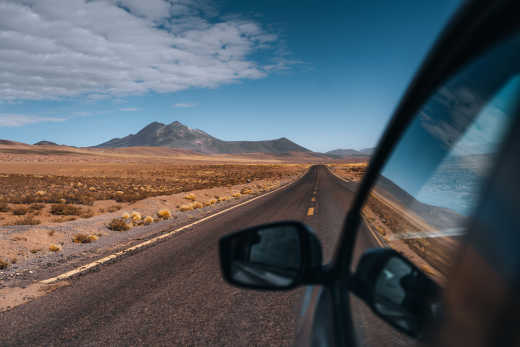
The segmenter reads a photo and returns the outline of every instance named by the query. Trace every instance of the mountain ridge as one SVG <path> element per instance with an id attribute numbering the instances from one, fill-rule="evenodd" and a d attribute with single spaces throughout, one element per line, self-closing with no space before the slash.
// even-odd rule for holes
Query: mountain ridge
<path id="1" fill-rule="evenodd" d="M 99 148 L 114 148 L 144 146 L 161 147 L 166 147 L 190 150 L 202 153 L 211 154 L 230 154 L 253 153 L 264 153 L 280 155 L 292 152 L 304 152 L 311 153 L 311 151 L 295 143 L 284 137 L 278 139 L 259 141 L 224 141 L 210 135 L 199 129 L 191 129 L 177 120 L 169 124 L 157 122 L 153 122 L 145 126 L 135 134 L 131 134 L 122 138 L 114 138 L 106 142 L 100 144 L 92 147 Z"/>

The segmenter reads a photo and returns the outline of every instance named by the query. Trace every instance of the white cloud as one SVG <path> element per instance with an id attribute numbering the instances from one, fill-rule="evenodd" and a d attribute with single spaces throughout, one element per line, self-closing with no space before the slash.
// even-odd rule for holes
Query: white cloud
<path id="1" fill-rule="evenodd" d="M 196 106 L 195 104 L 191 103 L 177 103 L 173 105 L 176 108 L 190 108 Z"/>
<path id="2" fill-rule="evenodd" d="M 118 110 L 125 112 L 131 112 L 139 110 L 137 109 L 139 108 L 129 107 L 127 108 L 121 108 Z"/>
<path id="3" fill-rule="evenodd" d="M 261 49 L 271 49 L 276 52 L 277 36 L 266 31 L 256 22 L 235 18 L 211 18 L 217 15 L 216 10 L 209 4 L 199 0 L 99 0 L 95 1 L 77 0 L 0 0 L 0 96 L 0 100 L 54 99 L 66 97 L 85 96 L 91 101 L 149 92 L 173 92 L 194 87 L 214 87 L 239 80 L 260 78 L 273 68 L 272 64 L 263 66 L 250 59 L 251 54 Z M 283 64 L 277 69 L 283 69 L 288 64 Z"/>
<path id="4" fill-rule="evenodd" d="M 11 114 L 0 114 L 0 127 L 15 127 L 22 126 L 30 124 L 48 122 L 61 122 L 66 120 L 66 118 L 50 117 L 43 117 L 31 115 Z"/>

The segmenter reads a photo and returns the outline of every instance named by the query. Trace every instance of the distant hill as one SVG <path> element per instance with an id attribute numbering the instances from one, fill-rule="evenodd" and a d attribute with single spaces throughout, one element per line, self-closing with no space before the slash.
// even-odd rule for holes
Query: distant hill
<path id="1" fill-rule="evenodd" d="M 375 149 L 374 147 L 370 148 L 365 148 L 360 150 L 359 152 L 360 152 L 366 155 L 372 155 L 374 153 Z"/>
<path id="2" fill-rule="evenodd" d="M 54 146 L 59 146 L 59 145 L 51 141 L 41 140 L 43 141 L 41 141 L 34 143 L 34 145 L 41 146 L 41 145 Z"/>
<path id="3" fill-rule="evenodd" d="M 114 148 L 144 146 L 157 146 L 174 148 L 194 151 L 209 154 L 229 154 L 252 153 L 265 153 L 269 154 L 282 155 L 294 152 L 301 152 L 312 153 L 311 151 L 285 138 L 281 138 L 273 140 L 259 141 L 224 141 L 214 137 L 198 129 L 192 129 L 177 121 L 167 125 L 157 122 L 150 123 L 137 133 L 121 138 L 116 138 L 96 146 L 98 148 Z"/>
<path id="4" fill-rule="evenodd" d="M 0 139 L 0 145 L 15 146 L 28 146 L 30 145 L 20 142 L 18 142 L 4 139 Z"/>
<path id="5" fill-rule="evenodd" d="M 340 158 L 348 157 L 365 156 L 369 156 L 373 154 L 374 148 L 366 148 L 361 150 L 347 149 L 337 149 L 326 152 L 327 155 Z"/>

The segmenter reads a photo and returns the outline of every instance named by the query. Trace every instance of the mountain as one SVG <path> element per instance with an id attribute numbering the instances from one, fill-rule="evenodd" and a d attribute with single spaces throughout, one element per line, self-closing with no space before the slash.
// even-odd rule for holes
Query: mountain
<path id="1" fill-rule="evenodd" d="M 374 153 L 375 149 L 374 147 L 370 148 L 365 148 L 358 151 L 362 153 L 362 154 L 371 156 Z"/>
<path id="2" fill-rule="evenodd" d="M 210 154 L 228 154 L 251 153 L 265 153 L 279 155 L 286 154 L 292 152 L 312 152 L 307 149 L 285 138 L 263 141 L 224 141 L 214 137 L 198 129 L 192 129 L 177 121 L 167 125 L 157 122 L 150 123 L 137 133 L 129 135 L 123 138 L 115 138 L 94 147 L 103 148 L 113 148 L 143 146 L 158 146 L 190 150 Z"/>
<path id="3" fill-rule="evenodd" d="M 339 158 L 352 157 L 370 156 L 373 153 L 368 151 L 369 150 L 374 150 L 372 149 L 364 149 L 360 151 L 352 149 L 336 149 L 324 153 L 330 156 Z"/>
<path id="4" fill-rule="evenodd" d="M 59 145 L 51 141 L 41 140 L 43 141 L 40 141 L 33 144 L 38 146 L 42 145 L 53 146 L 57 146 Z"/>

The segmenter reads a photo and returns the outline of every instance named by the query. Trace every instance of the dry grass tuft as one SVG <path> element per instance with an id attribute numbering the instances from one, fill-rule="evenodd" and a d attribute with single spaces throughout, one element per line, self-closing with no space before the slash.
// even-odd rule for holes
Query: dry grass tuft
<path id="1" fill-rule="evenodd" d="M 241 197 L 241 193 L 237 192 L 235 193 L 234 194 L 233 192 L 232 197 L 237 199 Z"/>
<path id="2" fill-rule="evenodd" d="M 121 218 L 125 219 L 129 219 L 130 217 L 129 213 L 125 212 L 121 215 Z"/>
<path id="3" fill-rule="evenodd" d="M 196 209 L 204 207 L 202 206 L 204 205 L 200 202 L 196 201 L 193 203 L 192 204 L 193 209 Z"/>
<path id="4" fill-rule="evenodd" d="M 162 209 L 157 212 L 157 216 L 160 218 L 164 219 L 168 219 L 172 217 L 170 210 L 166 209 Z"/>
<path id="5" fill-rule="evenodd" d="M 74 235 L 72 239 L 73 242 L 76 243 L 89 243 L 90 241 L 88 239 L 88 235 L 81 233 L 77 233 L 79 234 Z"/>
<path id="6" fill-rule="evenodd" d="M 41 248 L 34 248 L 36 249 L 32 249 L 29 251 L 33 254 L 35 254 L 41 251 Z"/>
<path id="7" fill-rule="evenodd" d="M 148 225 L 154 222 L 154 218 L 151 216 L 146 216 L 143 221 L 144 225 Z"/>
<path id="8" fill-rule="evenodd" d="M 50 230 L 49 232 L 48 230 L 48 235 L 52 237 L 55 233 L 55 230 Z"/>
<path id="9" fill-rule="evenodd" d="M 38 203 L 34 203 L 29 206 L 29 210 L 37 211 L 42 210 L 45 206 L 44 204 Z"/>
<path id="10" fill-rule="evenodd" d="M 131 219 L 135 222 L 141 221 L 142 218 L 140 213 L 136 211 L 133 211 L 131 214 Z"/>
<path id="11" fill-rule="evenodd" d="M 24 207 L 19 207 L 12 210 L 13 215 L 25 215 L 28 211 L 28 209 Z"/>
<path id="12" fill-rule="evenodd" d="M 49 251 L 56 252 L 60 251 L 63 248 L 60 245 L 52 244 L 49 247 Z"/>
<path id="13" fill-rule="evenodd" d="M 196 197 L 195 194 L 191 193 L 187 194 L 184 198 L 191 201 L 195 201 Z"/>
<path id="14" fill-rule="evenodd" d="M 125 231 L 129 230 L 131 226 L 127 223 L 125 218 L 114 218 L 107 226 L 108 229 L 115 231 Z"/>
<path id="15" fill-rule="evenodd" d="M 93 234 L 89 235 L 88 238 L 89 242 L 97 241 L 98 240 L 98 236 Z"/>
<path id="16" fill-rule="evenodd" d="M 12 224 L 15 225 L 38 225 L 42 222 L 40 220 L 36 219 L 31 216 L 28 216 L 21 219 L 17 220 Z"/>
<path id="17" fill-rule="evenodd" d="M 55 204 L 51 206 L 51 208 L 50 213 L 54 215 L 72 215 L 77 216 L 81 215 L 82 211 L 82 209 L 81 208 L 70 205 L 64 204 Z"/>
<path id="18" fill-rule="evenodd" d="M 252 194 L 253 192 L 253 190 L 252 189 L 248 187 L 245 187 L 241 189 L 240 193 L 244 195 L 247 194 Z"/>
<path id="19" fill-rule="evenodd" d="M 94 211 L 90 210 L 92 209 L 88 209 L 84 211 L 83 211 L 80 216 L 82 218 L 90 218 L 94 216 Z"/>
<path id="20" fill-rule="evenodd" d="M 10 209 L 7 203 L 2 201 L 1 203 L 0 201 L 0 212 L 8 212 Z"/>
<path id="21" fill-rule="evenodd" d="M 192 204 L 184 204 L 180 206 L 179 209 L 181 212 L 185 212 L 188 211 L 193 210 L 193 208 Z"/>
<path id="22" fill-rule="evenodd" d="M 108 212 L 112 213 L 117 211 L 121 209 L 121 206 L 117 205 L 112 205 L 114 206 L 111 206 L 107 208 L 107 212 Z"/>

